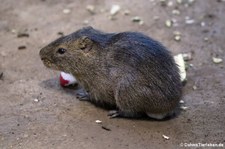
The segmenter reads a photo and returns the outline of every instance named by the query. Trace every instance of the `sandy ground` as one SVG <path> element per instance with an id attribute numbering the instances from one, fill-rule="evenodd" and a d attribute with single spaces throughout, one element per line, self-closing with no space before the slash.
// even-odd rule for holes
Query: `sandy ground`
<path id="1" fill-rule="evenodd" d="M 91 149 L 110 148 L 115 149 L 127 148 L 131 149 L 168 148 L 182 148 L 182 142 L 184 146 L 196 143 L 221 143 L 225 146 L 225 79 L 224 62 L 216 64 L 212 61 L 212 57 L 218 57 L 225 60 L 225 14 L 225 2 L 221 0 L 197 0 L 189 6 L 171 1 L 168 6 L 163 6 L 159 1 L 149 0 L 127 0 L 123 1 L 91 0 L 80 1 L 66 0 L 22 0 L 18 1 L 10 0 L 0 0 L 0 74 L 3 73 L 0 79 L 0 148 L 62 148 Z M 39 49 L 60 36 L 58 32 L 69 34 L 86 25 L 85 23 L 107 32 L 134 31 L 142 32 L 160 41 L 171 50 L 174 55 L 183 52 L 191 52 L 193 60 L 186 62 L 189 67 L 187 71 L 188 80 L 183 90 L 184 106 L 189 107 L 175 118 L 165 121 L 126 119 L 108 119 L 107 110 L 99 108 L 88 102 L 81 102 L 75 98 L 75 90 L 61 88 L 58 81 L 59 73 L 45 68 L 39 57 Z M 113 4 L 119 4 L 122 8 L 112 21 L 109 17 L 109 10 Z M 133 16 L 140 16 L 144 23 L 140 25 L 131 21 Z M 94 16 L 85 9 L 89 4 L 94 5 L 96 10 Z M 181 31 L 181 41 L 174 41 L 173 31 Z M 176 19 L 172 27 L 166 27 L 164 22 L 168 19 Z M 101 129 L 101 125 L 94 123 L 97 119 L 102 121 L 104 126 L 112 131 Z M 17 37 L 19 32 L 28 33 L 30 37 Z M 179 15 L 171 13 L 175 9 L 180 9 Z M 126 10 L 130 10 L 130 14 L 126 16 L 122 13 Z M 69 9 L 70 13 L 63 13 L 63 9 Z M 193 24 L 186 24 L 187 15 L 190 18 L 188 22 Z M 26 46 L 26 49 L 18 49 L 19 46 Z M 164 139 L 162 135 L 168 136 L 169 140 Z M 190 19 L 194 19 L 194 23 L 190 21 Z"/>

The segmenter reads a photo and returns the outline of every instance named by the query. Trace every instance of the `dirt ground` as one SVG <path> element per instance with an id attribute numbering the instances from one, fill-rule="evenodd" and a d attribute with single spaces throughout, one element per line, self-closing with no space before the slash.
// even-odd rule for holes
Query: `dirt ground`
<path id="1" fill-rule="evenodd" d="M 180 148 L 184 147 L 195 148 L 196 143 L 207 143 L 222 144 L 225 148 L 225 80 L 224 61 L 218 64 L 212 62 L 212 57 L 217 57 L 225 60 L 225 0 L 197 0 L 193 3 L 189 0 L 183 0 L 184 3 L 180 4 L 175 1 L 167 1 L 167 5 L 155 0 L 127 0 L 123 1 L 91 0 L 80 1 L 66 0 L 22 0 L 18 1 L 10 0 L 0 0 L 0 75 L 0 111 L 0 148 L 23 148 L 28 149 L 47 148 L 102 149 L 106 148 L 119 149 L 125 148 L 134 149 L 165 148 Z M 60 31 L 67 35 L 88 24 L 103 31 L 110 32 L 133 31 L 142 32 L 160 41 L 175 54 L 186 52 L 192 52 L 192 60 L 188 61 L 187 82 L 183 90 L 184 106 L 189 107 L 174 118 L 166 121 L 156 121 L 145 119 L 108 119 L 107 110 L 99 108 L 88 102 L 82 102 L 76 99 L 75 95 L 76 91 L 72 89 L 65 89 L 60 86 L 58 80 L 59 73 L 45 68 L 39 57 L 39 49 L 60 36 Z M 121 10 L 111 20 L 109 13 L 112 4 L 120 4 Z M 174 41 L 174 31 L 179 31 L 181 35 L 181 41 Z M 91 14 L 86 8 L 87 4 L 95 6 L 95 13 Z M 132 22 L 131 17 L 139 16 L 145 22 Z M 107 131 L 94 121 L 101 120 L 104 126 L 112 131 Z M 173 20 L 171 27 L 165 25 L 165 20 Z M 123 15 L 126 10 L 131 12 L 127 15 Z M 162 135 L 167 135 L 169 139 L 165 139 Z M 180 12 L 172 11 L 177 8 Z"/>

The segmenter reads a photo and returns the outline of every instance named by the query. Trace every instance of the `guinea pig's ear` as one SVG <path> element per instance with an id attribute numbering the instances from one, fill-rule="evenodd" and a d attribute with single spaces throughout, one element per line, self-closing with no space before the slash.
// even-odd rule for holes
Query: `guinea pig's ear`
<path id="1" fill-rule="evenodd" d="M 89 38 L 86 36 L 82 36 L 79 40 L 79 48 L 82 50 L 88 51 L 92 49 L 93 43 L 93 41 Z"/>

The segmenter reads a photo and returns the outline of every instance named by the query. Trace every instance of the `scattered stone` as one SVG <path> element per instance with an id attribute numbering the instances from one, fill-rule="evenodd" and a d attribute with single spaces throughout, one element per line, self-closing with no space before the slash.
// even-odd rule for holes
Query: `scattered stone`
<path id="1" fill-rule="evenodd" d="M 131 19 L 133 23 L 134 22 L 138 22 L 138 24 L 141 20 L 142 19 L 138 16 L 136 16 Z"/>
<path id="2" fill-rule="evenodd" d="M 190 67 L 194 67 L 194 65 L 193 64 L 189 64 Z"/>
<path id="3" fill-rule="evenodd" d="M 0 72 L 0 80 L 2 80 L 3 76 L 3 72 Z"/>
<path id="4" fill-rule="evenodd" d="M 94 121 L 98 124 L 101 124 L 103 122 L 99 120 Z"/>
<path id="5" fill-rule="evenodd" d="M 188 19 L 186 20 L 185 21 L 186 24 L 191 24 L 195 23 L 195 20 L 191 19 Z"/>
<path id="6" fill-rule="evenodd" d="M 179 31 L 175 31 L 173 32 L 174 36 L 174 40 L 176 41 L 180 41 L 181 39 L 181 33 Z"/>
<path id="7" fill-rule="evenodd" d="M 173 2 L 171 1 L 169 1 L 167 5 L 168 6 L 170 7 L 173 6 Z"/>
<path id="8" fill-rule="evenodd" d="M 16 33 L 17 33 L 16 29 L 12 29 L 11 32 L 15 34 Z"/>
<path id="9" fill-rule="evenodd" d="M 201 26 L 204 27 L 206 25 L 205 22 L 201 22 Z"/>
<path id="10" fill-rule="evenodd" d="M 142 19 L 139 23 L 139 25 L 143 25 L 144 23 L 144 21 Z"/>
<path id="11" fill-rule="evenodd" d="M 22 50 L 26 49 L 26 46 L 24 45 L 21 46 L 20 47 L 19 45 L 18 50 Z"/>
<path id="12" fill-rule="evenodd" d="M 118 5 L 112 5 L 110 12 L 110 15 L 116 15 L 120 10 L 122 8 Z"/>
<path id="13" fill-rule="evenodd" d="M 68 14 L 72 11 L 69 9 L 63 9 L 63 13 L 66 14 Z"/>
<path id="14" fill-rule="evenodd" d="M 61 32 L 56 33 L 61 36 L 64 36 L 64 34 L 65 33 Z"/>
<path id="15" fill-rule="evenodd" d="M 179 15 L 180 15 L 180 11 L 176 9 L 174 9 L 173 11 L 172 9 L 172 14 Z"/>
<path id="16" fill-rule="evenodd" d="M 195 85 L 194 84 L 192 88 L 194 89 L 192 90 L 197 90 L 197 86 Z"/>
<path id="17" fill-rule="evenodd" d="M 187 61 L 192 60 L 192 53 L 190 52 L 186 53 L 184 53 L 182 54 L 184 61 Z"/>
<path id="18" fill-rule="evenodd" d="M 95 6 L 91 5 L 87 5 L 86 8 L 88 11 L 89 12 L 92 14 L 95 14 Z"/>
<path id="19" fill-rule="evenodd" d="M 178 5 L 179 4 L 182 4 L 183 0 L 177 0 Z"/>
<path id="20" fill-rule="evenodd" d="M 167 5 L 167 0 L 160 0 L 161 6 L 166 7 Z"/>
<path id="21" fill-rule="evenodd" d="M 185 4 L 184 5 L 186 8 L 192 5 L 195 1 L 196 0 L 185 0 L 184 2 Z"/>
<path id="22" fill-rule="evenodd" d="M 180 104 L 184 104 L 184 101 L 182 100 L 179 101 Z"/>
<path id="23" fill-rule="evenodd" d="M 174 58 L 175 61 L 178 66 L 180 74 L 180 78 L 182 82 L 185 82 L 186 80 L 186 73 L 185 66 L 185 62 L 183 58 L 182 54 L 177 54 L 179 55 L 175 55 Z"/>
<path id="24" fill-rule="evenodd" d="M 174 27 L 178 26 L 178 23 L 176 19 L 174 18 L 171 19 L 172 23 L 172 27 L 173 25 Z"/>
<path id="25" fill-rule="evenodd" d="M 185 106 L 181 106 L 180 109 L 184 110 L 184 111 L 188 109 L 189 108 Z"/>
<path id="26" fill-rule="evenodd" d="M 123 15 L 130 15 L 130 11 L 129 10 L 125 10 L 123 13 Z"/>
<path id="27" fill-rule="evenodd" d="M 209 41 L 208 37 L 204 37 L 204 41 L 206 42 Z"/>
<path id="28" fill-rule="evenodd" d="M 36 98 L 35 97 L 34 102 L 38 102 L 40 101 Z"/>
<path id="29" fill-rule="evenodd" d="M 101 126 L 102 129 L 109 131 L 111 131 L 111 129 L 106 127 L 107 126 Z"/>
<path id="30" fill-rule="evenodd" d="M 212 57 L 213 62 L 216 64 L 222 63 L 223 61 L 223 59 L 222 58 Z"/>
<path id="31" fill-rule="evenodd" d="M 188 3 L 191 4 L 195 2 L 195 0 L 188 0 Z"/>
<path id="32" fill-rule="evenodd" d="M 167 140 L 169 140 L 169 137 L 165 135 L 162 135 L 163 138 Z"/>
<path id="33" fill-rule="evenodd" d="M 17 34 L 17 37 L 20 38 L 25 37 L 29 37 L 29 34 L 27 33 L 21 32 Z"/>
<path id="34" fill-rule="evenodd" d="M 84 20 L 83 23 L 84 25 L 88 25 L 89 24 L 89 20 Z"/>
<path id="35" fill-rule="evenodd" d="M 170 20 L 166 20 L 165 24 L 167 27 L 171 27 L 173 22 Z"/>
<path id="36" fill-rule="evenodd" d="M 175 35 L 174 38 L 175 41 L 180 41 L 181 40 L 181 36 L 179 35 Z"/>
<path id="37" fill-rule="evenodd" d="M 114 20 L 118 19 L 114 16 L 110 15 L 109 17 L 108 15 L 108 19 L 113 21 Z"/>

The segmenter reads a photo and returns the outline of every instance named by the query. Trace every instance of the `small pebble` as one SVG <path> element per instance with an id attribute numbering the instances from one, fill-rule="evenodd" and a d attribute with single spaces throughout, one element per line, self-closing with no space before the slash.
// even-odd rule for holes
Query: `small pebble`
<path id="1" fill-rule="evenodd" d="M 177 0 L 177 3 L 180 4 L 184 1 L 182 0 Z"/>
<path id="2" fill-rule="evenodd" d="M 56 33 L 61 36 L 64 36 L 64 34 L 65 33 L 61 32 Z"/>
<path id="3" fill-rule="evenodd" d="M 189 108 L 185 106 L 181 106 L 180 109 L 185 110 L 187 110 Z"/>
<path id="4" fill-rule="evenodd" d="M 184 61 L 187 61 L 192 60 L 192 56 L 191 52 L 187 52 L 189 53 L 184 53 L 182 54 Z"/>
<path id="5" fill-rule="evenodd" d="M 120 10 L 122 8 L 118 5 L 112 5 L 110 12 L 110 15 L 116 15 Z"/>
<path id="6" fill-rule="evenodd" d="M 193 90 L 197 90 L 197 86 L 195 85 L 191 88 L 193 88 Z"/>
<path id="7" fill-rule="evenodd" d="M 166 20 L 165 24 L 167 27 L 171 27 L 172 25 L 172 21 L 170 20 Z"/>
<path id="8" fill-rule="evenodd" d="M 0 81 L 3 77 L 3 72 L 1 72 L 0 75 Z"/>
<path id="9" fill-rule="evenodd" d="M 172 14 L 179 15 L 180 15 L 180 11 L 176 9 L 174 9 L 173 11 L 172 9 Z"/>
<path id="10" fill-rule="evenodd" d="M 206 25 L 205 22 L 201 22 L 201 26 L 204 27 Z"/>
<path id="11" fill-rule="evenodd" d="M 89 24 L 89 20 L 84 20 L 83 23 L 84 25 L 88 25 Z"/>
<path id="12" fill-rule="evenodd" d="M 167 140 L 169 140 L 169 137 L 165 135 L 162 135 L 163 138 Z"/>
<path id="13" fill-rule="evenodd" d="M 186 19 L 185 22 L 187 24 L 191 24 L 195 23 L 195 20 L 191 19 Z"/>
<path id="14" fill-rule="evenodd" d="M 68 14 L 72 11 L 69 9 L 63 9 L 63 13 L 66 14 Z"/>
<path id="15" fill-rule="evenodd" d="M 110 129 L 105 126 L 101 126 L 102 129 L 109 131 L 111 131 L 111 129 Z"/>
<path id="16" fill-rule="evenodd" d="M 114 16 L 111 15 L 107 17 L 109 18 L 107 19 L 111 20 L 115 20 L 118 19 Z"/>
<path id="17" fill-rule="evenodd" d="M 130 15 L 130 11 L 129 10 L 125 10 L 123 13 L 123 15 Z"/>
<path id="18" fill-rule="evenodd" d="M 26 49 L 26 46 L 22 45 L 23 46 L 19 46 L 18 49 L 18 50 L 22 50 Z"/>
<path id="19" fill-rule="evenodd" d="M 173 24 L 178 22 L 177 21 L 175 18 L 174 18 L 171 19 L 171 20 Z"/>
<path id="20" fill-rule="evenodd" d="M 208 42 L 207 41 L 209 40 L 208 37 L 204 37 L 204 41 Z"/>
<path id="21" fill-rule="evenodd" d="M 184 104 L 184 101 L 182 100 L 179 101 L 180 104 Z"/>
<path id="22" fill-rule="evenodd" d="M 173 32 L 174 36 L 174 40 L 176 41 L 180 41 L 181 39 L 181 33 L 179 31 L 175 31 Z"/>
<path id="23" fill-rule="evenodd" d="M 17 34 L 17 37 L 20 38 L 25 37 L 29 37 L 29 35 L 30 34 L 21 32 Z"/>
<path id="24" fill-rule="evenodd" d="M 38 102 L 40 101 L 36 98 L 35 97 L 34 102 Z"/>
<path id="25" fill-rule="evenodd" d="M 175 35 L 174 38 L 175 41 L 180 41 L 181 40 L 181 36 L 179 35 Z"/>
<path id="26" fill-rule="evenodd" d="M 11 32 L 15 34 L 17 32 L 16 29 L 12 29 Z"/>
<path id="27" fill-rule="evenodd" d="M 103 122 L 99 120 L 94 121 L 98 124 L 101 124 Z"/>
<path id="28" fill-rule="evenodd" d="M 222 63 L 223 61 L 223 59 L 215 57 L 212 57 L 213 62 L 216 64 Z"/>
<path id="29" fill-rule="evenodd" d="M 138 16 L 136 16 L 131 19 L 133 23 L 134 22 L 140 22 L 141 20 L 142 19 Z"/>
<path id="30" fill-rule="evenodd" d="M 173 34 L 176 35 L 180 35 L 182 34 L 178 31 L 174 31 Z"/>
<path id="31" fill-rule="evenodd" d="M 87 5 L 86 8 L 88 11 L 89 12 L 92 14 L 95 14 L 95 6 L 91 5 Z"/>
<path id="32" fill-rule="evenodd" d="M 173 6 L 173 2 L 171 1 L 169 1 L 167 5 L 168 6 L 170 7 Z"/>
<path id="33" fill-rule="evenodd" d="M 139 25 L 143 25 L 144 23 L 144 21 L 142 19 L 139 23 Z"/>
<path id="34" fill-rule="evenodd" d="M 188 0 L 188 3 L 191 4 L 196 1 L 194 0 Z"/>
<path id="35" fill-rule="evenodd" d="M 166 2 L 168 1 L 164 0 L 160 0 L 161 6 L 165 7 L 166 5 L 167 7 L 167 3 Z"/>

